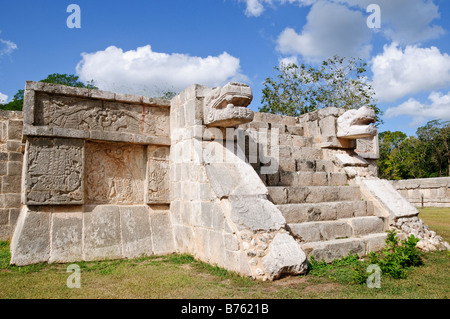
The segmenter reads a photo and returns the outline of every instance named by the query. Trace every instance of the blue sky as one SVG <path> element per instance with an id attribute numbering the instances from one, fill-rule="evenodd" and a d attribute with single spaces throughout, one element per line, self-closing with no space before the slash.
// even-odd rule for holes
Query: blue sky
<path id="1" fill-rule="evenodd" d="M 26 80 L 40 80 L 52 73 L 78 74 L 83 81 L 94 79 L 101 89 L 136 94 L 152 95 L 167 89 L 180 90 L 195 83 L 211 86 L 221 85 L 231 80 L 245 82 L 253 88 L 254 99 L 250 107 L 256 111 L 260 106 L 262 83 L 267 76 L 274 76 L 273 67 L 286 60 L 312 64 L 337 54 L 345 56 L 359 56 L 368 62 L 368 76 L 377 93 L 378 105 L 385 113 L 380 131 L 399 130 L 413 136 L 418 127 L 433 119 L 450 120 L 450 1 L 446 0 L 185 0 L 146 1 L 142 0 L 117 1 L 69 0 L 18 0 L 12 1 L 0 0 L 0 100 L 9 101 L 18 90 L 24 87 Z M 78 4 L 81 10 L 81 28 L 68 28 L 66 21 L 71 13 L 66 12 L 69 4 Z M 366 10 L 369 4 L 378 4 L 381 15 L 381 29 L 372 29 L 367 26 L 367 18 L 371 15 Z"/>

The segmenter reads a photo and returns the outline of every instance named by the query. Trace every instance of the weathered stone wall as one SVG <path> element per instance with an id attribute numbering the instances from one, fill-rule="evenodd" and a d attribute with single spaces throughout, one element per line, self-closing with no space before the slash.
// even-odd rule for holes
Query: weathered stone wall
<path id="1" fill-rule="evenodd" d="M 211 127 L 205 126 L 204 114 L 214 114 L 215 109 L 208 109 L 208 101 L 215 90 L 194 84 L 171 101 L 171 143 L 170 162 L 172 201 L 171 212 L 176 244 L 179 251 L 190 253 L 202 260 L 258 279 L 275 279 L 284 274 L 298 274 L 306 271 L 306 255 L 285 228 L 285 220 L 278 209 L 267 198 L 267 189 L 253 168 L 244 158 L 245 140 L 241 134 L 245 131 L 228 127 Z M 233 105 L 233 95 L 240 93 L 223 89 L 212 97 L 227 101 L 228 106 L 219 110 L 219 125 L 235 125 L 241 121 L 246 121 L 252 114 L 242 110 L 241 104 Z M 224 87 L 238 90 L 243 87 L 232 84 Z"/>
<path id="2" fill-rule="evenodd" d="M 450 207 L 450 177 L 440 177 L 438 178 L 429 178 L 405 180 L 391 181 L 394 187 L 407 199 L 416 207 Z"/>
<path id="3" fill-rule="evenodd" d="M 170 141 L 169 134 L 169 101 L 134 96 L 35 82 L 27 82 L 25 90 L 23 137 L 26 141 L 22 193 L 22 207 L 11 243 L 12 264 L 22 265 L 40 262 L 70 262 L 82 260 L 114 259 L 136 257 L 141 255 L 164 254 L 175 251 L 172 228 L 169 216 L 170 207 L 168 166 Z"/>
<path id="4" fill-rule="evenodd" d="M 21 203 L 20 199 L 21 190 L 22 168 L 24 145 L 22 142 L 22 133 L 23 119 L 22 112 L 0 110 L 0 240 L 6 240 L 10 239 L 20 211 Z"/>

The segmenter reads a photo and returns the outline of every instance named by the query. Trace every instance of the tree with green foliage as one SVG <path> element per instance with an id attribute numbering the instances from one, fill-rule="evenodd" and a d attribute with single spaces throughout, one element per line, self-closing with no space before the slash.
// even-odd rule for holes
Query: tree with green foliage
<path id="1" fill-rule="evenodd" d="M 379 134 L 379 141 L 380 157 L 378 161 L 378 169 L 379 177 L 392 180 L 418 178 L 449 176 L 450 158 L 450 121 L 432 120 L 425 125 L 417 129 L 416 136 L 407 137 L 404 133 L 398 131 L 394 132 L 387 131 Z"/>
<path id="2" fill-rule="evenodd" d="M 425 126 L 419 128 L 416 133 L 418 137 L 424 144 L 426 153 L 429 159 L 429 163 L 433 172 L 429 177 L 434 177 L 448 175 L 450 176 L 450 121 L 433 120 L 428 122 Z"/>
<path id="3" fill-rule="evenodd" d="M 407 135 L 399 131 L 394 132 L 388 131 L 379 133 L 379 147 L 380 157 L 378 161 L 378 173 L 380 178 L 396 180 L 398 179 L 402 179 L 402 170 L 400 166 L 401 162 L 399 159 L 399 153 L 398 151 L 402 142 L 407 138 Z"/>
<path id="4" fill-rule="evenodd" d="M 278 73 L 275 79 L 268 77 L 264 82 L 263 94 L 261 102 L 262 106 L 258 111 L 268 113 L 292 116 L 298 116 L 321 108 L 330 107 L 353 109 L 366 105 L 372 107 L 378 116 L 377 123 L 382 123 L 381 117 L 382 111 L 376 106 L 374 97 L 375 93 L 365 75 L 367 64 L 360 59 L 354 58 L 347 59 L 338 56 L 322 62 L 319 67 L 291 64 L 283 64 L 274 68 Z"/>
<path id="5" fill-rule="evenodd" d="M 99 89 L 94 85 L 94 81 L 89 81 L 86 83 L 80 81 L 78 76 L 65 74 L 54 73 L 49 75 L 44 79 L 39 82 L 51 83 L 75 87 L 93 89 Z M 24 90 L 20 89 L 14 96 L 12 100 L 8 104 L 0 105 L 0 109 L 6 110 L 10 110 L 21 111 L 23 108 Z"/>

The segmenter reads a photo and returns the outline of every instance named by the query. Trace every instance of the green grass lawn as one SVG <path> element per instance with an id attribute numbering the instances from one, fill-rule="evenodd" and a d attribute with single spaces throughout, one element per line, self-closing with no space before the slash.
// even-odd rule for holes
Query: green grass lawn
<path id="1" fill-rule="evenodd" d="M 319 277 L 311 274 L 288 277 L 272 282 L 255 281 L 198 261 L 188 255 L 154 256 L 131 260 L 92 262 L 77 262 L 81 269 L 81 288 L 69 289 L 66 284 L 67 278 L 72 274 L 67 272 L 67 264 L 42 264 L 23 267 L 9 266 L 9 243 L 3 241 L 0 245 L 0 298 L 46 298 L 71 299 L 79 298 L 98 299 L 116 298 L 175 299 L 213 299 L 232 298 L 255 299 L 328 298 L 352 298 L 409 299 L 413 298 L 434 299 L 450 299 L 450 252 L 434 252 L 423 254 L 424 264 L 409 271 L 406 279 L 395 279 L 382 275 L 380 289 L 354 283 L 349 276 L 349 266 L 343 265 L 334 267 L 331 272 Z M 431 228 L 448 241 L 450 241 L 450 209 L 426 209 L 421 210 L 420 216 Z"/>
<path id="2" fill-rule="evenodd" d="M 442 237 L 446 241 L 450 243 L 450 208 L 437 208 L 432 207 L 428 208 L 419 208 L 420 213 L 419 216 L 429 227 Z"/>

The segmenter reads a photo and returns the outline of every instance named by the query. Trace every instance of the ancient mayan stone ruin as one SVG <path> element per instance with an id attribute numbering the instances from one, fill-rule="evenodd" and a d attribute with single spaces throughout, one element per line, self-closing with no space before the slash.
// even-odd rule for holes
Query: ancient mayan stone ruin
<path id="1" fill-rule="evenodd" d="M 418 218 L 418 211 L 389 182 L 377 178 L 378 138 L 374 112 L 366 107 L 354 110 L 327 108 L 303 115 L 297 118 L 253 112 L 247 107 L 252 99 L 251 87 L 235 82 L 218 88 L 192 85 L 170 101 L 158 99 L 27 81 L 23 112 L 0 112 L 1 209 L 0 238 L 11 239 L 11 264 L 22 265 L 44 262 L 55 263 L 127 258 L 157 254 L 188 253 L 203 261 L 258 279 L 273 280 L 285 275 L 301 274 L 307 272 L 307 259 L 313 256 L 328 261 L 353 253 L 362 256 L 383 247 L 387 229 L 396 228 L 402 238 L 412 234 L 420 238 L 419 246 L 425 250 L 450 248 Z"/>

